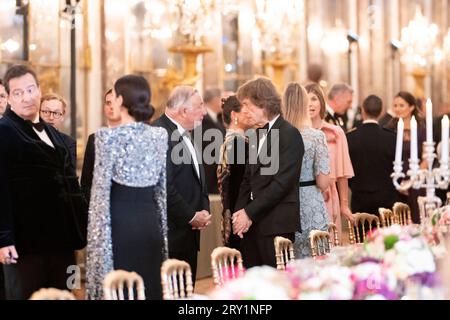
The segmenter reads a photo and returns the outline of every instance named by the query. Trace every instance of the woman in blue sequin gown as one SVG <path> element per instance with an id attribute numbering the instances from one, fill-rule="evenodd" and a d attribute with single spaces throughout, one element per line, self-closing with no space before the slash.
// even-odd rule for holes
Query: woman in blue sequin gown
<path id="1" fill-rule="evenodd" d="M 125 76 L 116 81 L 113 91 L 115 107 L 121 108 L 122 125 L 113 129 L 102 129 L 95 135 L 95 147 L 96 151 L 93 184 L 91 195 L 89 214 L 87 255 L 87 298 L 92 299 L 103 299 L 102 282 L 108 272 L 119 269 L 136 272 L 143 277 L 147 299 L 162 299 L 160 272 L 161 263 L 167 258 L 166 170 L 167 132 L 163 129 L 147 125 L 154 111 L 150 104 L 151 94 L 148 83 L 144 78 L 136 76 Z"/>

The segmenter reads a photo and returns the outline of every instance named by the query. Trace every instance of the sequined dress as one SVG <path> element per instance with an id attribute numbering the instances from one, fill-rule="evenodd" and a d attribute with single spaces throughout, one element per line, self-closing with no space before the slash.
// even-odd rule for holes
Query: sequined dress
<path id="1" fill-rule="evenodd" d="M 132 123 L 113 129 L 103 129 L 95 134 L 95 165 L 89 212 L 86 275 L 87 281 L 86 288 L 87 298 L 96 300 L 103 298 L 102 282 L 107 273 L 115 269 L 134 271 L 143 277 L 147 299 L 162 299 L 160 275 L 161 264 L 167 257 L 168 248 L 167 239 L 166 171 L 167 133 L 164 129 L 149 126 L 143 123 Z"/>

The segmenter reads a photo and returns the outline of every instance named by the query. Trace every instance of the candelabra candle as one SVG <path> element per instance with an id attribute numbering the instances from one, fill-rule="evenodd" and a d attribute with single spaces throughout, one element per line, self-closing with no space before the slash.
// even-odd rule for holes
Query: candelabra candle
<path id="1" fill-rule="evenodd" d="M 426 103 L 426 140 L 428 143 L 432 143 L 433 141 L 433 120 L 432 103 L 430 99 L 428 99 Z"/>
<path id="2" fill-rule="evenodd" d="M 401 158 L 398 153 L 402 146 L 402 141 L 398 141 L 403 135 L 403 123 L 398 125 L 396 153 L 394 164 L 394 171 L 392 175 L 394 185 L 397 190 L 405 191 L 411 188 L 417 189 L 426 188 L 426 196 L 422 200 L 419 196 L 419 205 L 421 209 L 421 222 L 424 226 L 431 216 L 433 210 L 440 206 L 442 202 L 439 198 L 435 196 L 435 188 L 447 189 L 449 184 L 450 174 L 448 161 L 449 155 L 449 148 L 448 144 L 449 138 L 449 120 L 446 116 L 442 121 L 442 153 L 440 161 L 440 167 L 433 168 L 434 161 L 437 157 L 435 151 L 435 144 L 432 137 L 432 105 L 430 99 L 427 103 L 426 117 L 427 135 L 427 140 L 423 144 L 423 154 L 421 158 L 426 162 L 426 168 L 421 168 L 417 151 L 417 123 L 414 117 L 411 121 L 411 157 L 409 160 L 409 169 L 406 174 L 403 171 Z"/>
<path id="3" fill-rule="evenodd" d="M 410 145 L 411 159 L 416 161 L 416 159 L 418 163 L 418 149 L 417 130 L 417 122 L 414 116 L 413 116 L 410 122 Z"/>
<path id="4" fill-rule="evenodd" d="M 441 123 L 442 130 L 441 135 L 442 133 L 441 140 L 441 165 L 446 164 L 448 167 L 449 152 L 449 148 L 448 144 L 449 138 L 449 119 L 447 115 L 445 115 L 442 120 Z"/>
<path id="5" fill-rule="evenodd" d="M 403 119 L 400 118 L 397 124 L 397 134 L 396 147 L 395 158 L 395 162 L 401 162 L 402 158 L 403 138 L 404 128 L 404 124 Z"/>

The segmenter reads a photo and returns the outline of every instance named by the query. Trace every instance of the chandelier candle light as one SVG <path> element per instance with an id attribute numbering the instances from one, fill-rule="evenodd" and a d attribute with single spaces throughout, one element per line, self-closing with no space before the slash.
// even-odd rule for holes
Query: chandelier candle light
<path id="1" fill-rule="evenodd" d="M 435 188 L 447 189 L 449 182 L 450 175 L 449 168 L 449 119 L 446 114 L 441 121 L 442 126 L 441 137 L 441 151 L 440 167 L 432 169 L 434 161 L 437 157 L 435 151 L 435 144 L 433 140 L 433 132 L 432 103 L 429 98 L 426 105 L 426 142 L 423 143 L 423 154 L 422 158 L 426 163 L 426 169 L 421 169 L 418 155 L 417 122 L 413 115 L 410 125 L 410 136 L 411 150 L 409 162 L 409 169 L 406 174 L 403 172 L 402 151 L 403 145 L 404 123 L 402 119 L 399 120 L 397 126 L 397 133 L 396 148 L 394 166 L 394 171 L 392 175 L 394 185 L 397 190 L 405 191 L 411 188 L 417 189 L 426 188 L 426 194 L 424 208 L 421 208 L 421 223 L 425 224 L 431 215 L 431 212 L 442 204 L 441 200 L 435 196 Z M 410 179 L 405 179 L 407 175 Z M 404 180 L 399 182 L 400 178 Z"/>

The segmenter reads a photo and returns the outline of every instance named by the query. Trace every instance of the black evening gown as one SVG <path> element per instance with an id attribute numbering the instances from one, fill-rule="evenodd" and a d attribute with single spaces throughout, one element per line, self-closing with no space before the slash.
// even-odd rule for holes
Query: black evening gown
<path id="1" fill-rule="evenodd" d="M 111 223 L 114 264 L 114 269 L 119 269 L 136 272 L 143 277 L 145 288 L 146 298 L 151 300 L 162 299 L 162 291 L 160 273 L 160 268 L 163 261 L 162 251 L 163 245 L 163 236 L 161 232 L 159 217 L 156 213 L 156 209 L 154 198 L 154 186 L 149 187 L 139 188 L 124 186 L 113 182 L 111 190 Z"/>

